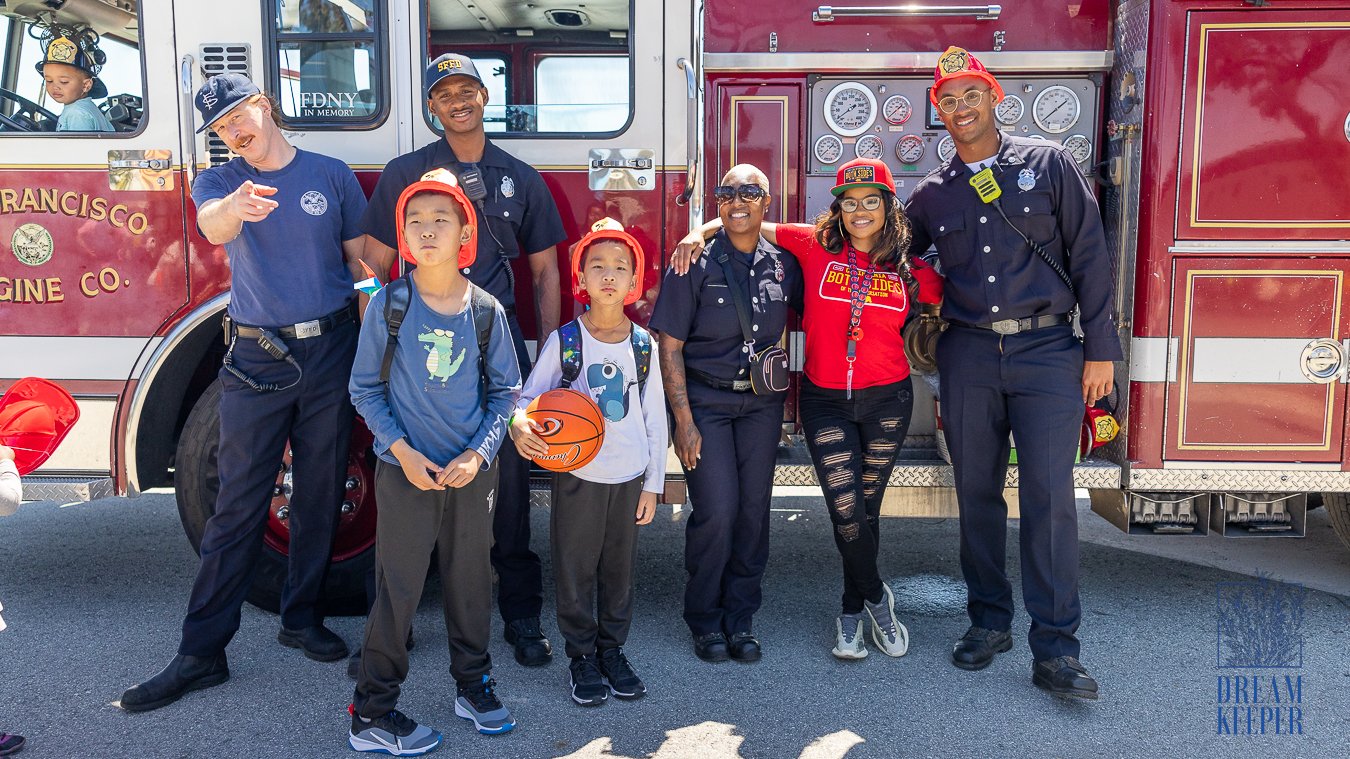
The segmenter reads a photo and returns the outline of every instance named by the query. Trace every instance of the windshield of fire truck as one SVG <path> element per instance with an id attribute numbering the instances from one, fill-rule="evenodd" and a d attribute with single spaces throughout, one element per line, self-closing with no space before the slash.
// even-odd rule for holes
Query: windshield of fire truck
<path id="1" fill-rule="evenodd" d="M 510 0 L 480 0 L 467 4 L 457 0 L 428 0 L 424 17 L 426 60 L 449 51 L 471 56 L 490 93 L 484 117 L 486 131 L 509 136 L 545 134 L 596 135 L 621 132 L 631 117 L 631 53 L 632 0 L 591 0 L 583 4 L 527 3 Z M 434 116 L 427 112 L 428 123 L 439 129 Z"/>
<path id="2" fill-rule="evenodd" d="M 136 132 L 142 118 L 144 89 L 137 3 L 121 2 L 115 6 L 95 0 L 65 3 L 61 11 L 54 11 L 42 3 L 0 3 L 0 134 L 21 133 L 55 133 L 60 116 L 69 103 L 63 104 L 49 89 L 35 66 L 44 59 L 44 51 L 59 39 L 73 39 L 82 51 L 99 51 L 105 59 L 97 71 L 98 80 L 105 86 L 107 92 L 90 98 L 111 124 L 115 132 Z"/>

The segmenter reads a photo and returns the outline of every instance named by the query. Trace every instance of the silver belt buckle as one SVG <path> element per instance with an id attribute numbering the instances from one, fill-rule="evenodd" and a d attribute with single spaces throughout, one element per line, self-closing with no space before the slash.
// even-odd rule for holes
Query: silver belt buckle
<path id="1" fill-rule="evenodd" d="M 1015 319 L 1004 319 L 992 323 L 991 327 L 993 331 L 1001 335 L 1010 335 L 1020 333 L 1019 321 Z"/>
<path id="2" fill-rule="evenodd" d="M 748 380 L 732 380 L 732 390 L 738 392 L 744 392 L 752 389 L 752 383 Z"/>
<path id="3" fill-rule="evenodd" d="M 321 332 L 320 320 L 312 320 L 294 325 L 297 339 L 305 339 L 319 336 Z"/>

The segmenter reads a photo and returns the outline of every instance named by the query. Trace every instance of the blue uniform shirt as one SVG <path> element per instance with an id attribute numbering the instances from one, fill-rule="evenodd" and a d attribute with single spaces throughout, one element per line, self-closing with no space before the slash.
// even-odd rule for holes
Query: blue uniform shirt
<path id="1" fill-rule="evenodd" d="M 480 224 L 477 259 L 466 275 L 470 280 L 494 296 L 508 310 L 514 310 L 515 298 L 512 275 L 504 258 L 511 259 L 537 252 L 558 244 L 566 238 L 559 212 L 547 187 L 536 170 L 487 141 L 479 167 L 488 194 L 477 205 Z M 458 176 L 463 166 L 445 139 L 439 140 L 395 159 L 386 166 L 373 192 L 361 224 L 362 231 L 389 247 L 397 250 L 395 211 L 398 197 L 406 187 L 434 168 L 446 168 Z M 487 217 L 487 228 L 481 228 L 483 215 Z"/>
<path id="2" fill-rule="evenodd" d="M 911 255 L 921 255 L 935 244 L 945 281 L 942 314 L 946 319 L 978 324 L 1043 315 L 1069 314 L 1077 303 L 1084 336 L 1084 358 L 1090 361 L 1122 360 L 1123 355 L 1114 318 L 1114 272 L 1096 200 L 1070 155 L 1049 141 L 1002 135 L 993 171 L 1003 194 L 999 201 L 1009 220 L 1065 266 L 1074 287 L 1071 291 L 1059 277 L 969 184 L 973 172 L 955 155 L 918 183 L 906 204 L 913 229 Z"/>
<path id="3" fill-rule="evenodd" d="M 372 296 L 363 321 L 349 386 L 353 403 L 374 437 L 376 454 L 389 464 L 399 465 L 389 448 L 404 436 L 410 446 L 441 466 L 470 449 L 478 451 L 489 465 L 503 441 L 521 380 L 512 340 L 503 309 L 496 307 L 487 358 L 487 387 L 482 387 L 477 332 L 470 305 L 456 315 L 447 316 L 430 309 L 422 300 L 411 277 L 409 305 L 399 333 L 387 388 L 379 379 L 388 335 L 384 311 L 385 289 Z"/>
<path id="4" fill-rule="evenodd" d="M 729 286 L 745 288 L 757 352 L 778 341 L 787 325 L 788 309 L 801 310 L 803 280 L 800 268 L 795 258 L 760 237 L 752 256 L 736 250 L 724 233 L 719 231 L 684 277 L 667 270 L 649 324 L 651 328 L 685 342 L 683 353 L 686 369 L 700 371 L 722 381 L 748 380 L 749 356 Z M 717 257 L 722 250 L 729 251 L 731 267 L 738 281 L 729 285 Z"/>
<path id="5" fill-rule="evenodd" d="M 230 316 L 240 324 L 271 327 L 289 325 L 315 319 L 343 308 L 354 298 L 353 283 L 341 243 L 361 237 L 359 223 L 366 199 L 351 169 L 340 160 L 298 149 L 291 163 L 277 171 L 260 172 L 240 157 L 200 173 L 191 189 L 197 208 L 212 200 L 224 198 L 248 180 L 278 189 L 270 198 L 280 205 L 260 222 L 244 222 L 239 235 L 225 244 L 232 270 Z"/>
<path id="6" fill-rule="evenodd" d="M 107 117 L 90 98 L 85 97 L 64 106 L 57 123 L 57 131 L 106 132 L 114 132 L 115 128 Z"/>

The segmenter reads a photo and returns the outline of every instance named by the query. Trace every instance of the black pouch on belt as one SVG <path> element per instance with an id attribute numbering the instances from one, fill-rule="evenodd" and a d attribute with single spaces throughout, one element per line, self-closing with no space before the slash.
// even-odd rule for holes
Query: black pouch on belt
<path id="1" fill-rule="evenodd" d="M 758 352 L 754 351 L 754 338 L 752 337 L 745 291 L 736 283 L 726 252 L 720 252 L 716 258 L 723 270 L 737 314 L 745 344 L 749 350 L 749 372 L 752 389 L 755 394 L 766 395 L 782 392 L 788 389 L 788 359 L 786 351 L 780 346 L 776 344 Z"/>

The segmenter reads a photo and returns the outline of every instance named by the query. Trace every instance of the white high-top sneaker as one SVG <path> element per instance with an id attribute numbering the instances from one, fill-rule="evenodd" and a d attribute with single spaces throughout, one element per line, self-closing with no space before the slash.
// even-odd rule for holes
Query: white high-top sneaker
<path id="1" fill-rule="evenodd" d="M 863 614 L 842 614 L 836 618 L 836 643 L 831 653 L 837 658 L 845 660 L 857 660 L 865 658 L 868 654 L 864 641 L 863 630 Z"/>
<path id="2" fill-rule="evenodd" d="M 885 654 L 892 657 L 903 657 L 908 650 L 909 636 L 907 629 L 895 616 L 894 607 L 894 596 L 889 586 L 883 583 L 883 599 L 877 604 L 865 602 L 865 608 L 872 622 L 872 638 L 875 645 Z"/>

